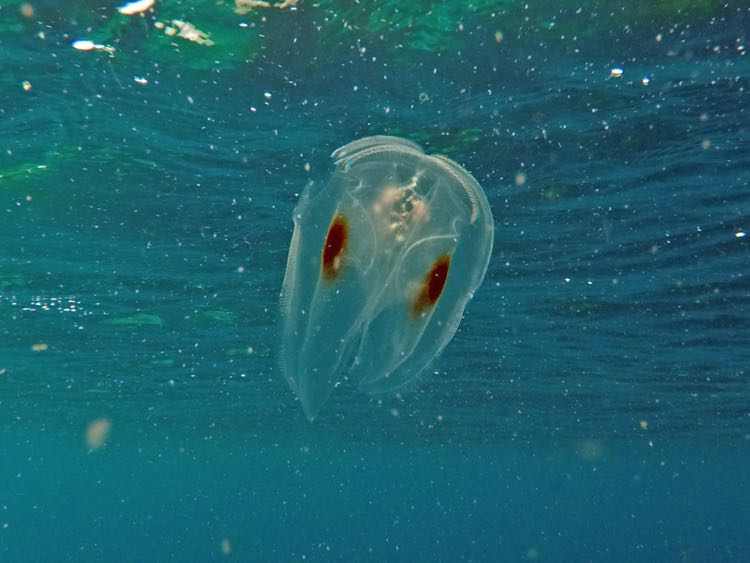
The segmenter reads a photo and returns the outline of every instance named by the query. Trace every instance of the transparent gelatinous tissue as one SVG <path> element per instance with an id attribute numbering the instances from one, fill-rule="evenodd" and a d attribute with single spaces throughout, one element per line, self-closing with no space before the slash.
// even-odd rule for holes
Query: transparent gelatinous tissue
<path id="1" fill-rule="evenodd" d="M 335 171 L 325 186 L 307 185 L 294 212 L 294 228 L 281 297 L 282 327 L 280 360 L 283 376 L 299 399 L 308 418 L 314 419 L 337 385 L 355 383 L 364 392 L 374 395 L 391 393 L 414 383 L 455 334 L 465 307 L 485 275 L 493 244 L 493 219 L 486 196 L 477 181 L 464 169 L 446 157 L 426 155 L 418 145 L 396 137 L 379 136 L 360 139 L 334 151 Z"/>

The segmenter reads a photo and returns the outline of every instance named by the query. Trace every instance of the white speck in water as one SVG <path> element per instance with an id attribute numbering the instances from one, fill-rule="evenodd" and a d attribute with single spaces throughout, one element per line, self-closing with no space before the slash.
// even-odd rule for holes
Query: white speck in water
<path id="1" fill-rule="evenodd" d="M 79 50 L 86 51 L 95 49 L 96 47 L 95 43 L 89 40 L 77 40 L 72 43 L 73 48 Z"/>
<path id="2" fill-rule="evenodd" d="M 134 15 L 146 11 L 151 8 L 154 4 L 154 0 L 135 0 L 137 1 L 130 2 L 117 8 L 118 12 L 124 15 Z"/>

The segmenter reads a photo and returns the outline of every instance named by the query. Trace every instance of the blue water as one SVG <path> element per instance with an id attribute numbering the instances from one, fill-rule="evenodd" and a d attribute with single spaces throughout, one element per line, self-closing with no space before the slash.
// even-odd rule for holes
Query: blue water
<path id="1" fill-rule="evenodd" d="M 42 2 L 30 18 L 5 1 L 0 9 L 0 520 L 0 561 L 750 561 L 750 347 L 750 55 L 750 11 L 739 3 L 704 3 L 696 12 L 649 15 L 611 2 L 584 9 L 531 6 L 527 25 L 497 14 L 444 21 L 445 37 L 420 47 L 415 30 L 371 33 L 324 6 L 303 1 L 297 10 L 222 16 L 234 30 L 262 29 L 264 51 L 246 60 L 216 46 L 164 40 L 151 25 L 158 14 L 136 19 L 108 39 L 117 51 L 75 51 L 70 42 L 111 21 L 114 4 L 76 2 L 77 14 Z M 331 173 L 331 151 L 372 133 L 403 136 L 454 159 L 474 174 L 487 193 L 496 221 L 495 251 L 484 283 L 467 309 L 461 327 L 417 392 L 374 401 L 343 384 L 313 423 L 308 422 L 277 368 L 278 302 L 296 199 L 308 181 L 323 182 Z M 91 439 L 95 420 L 110 430 Z"/>

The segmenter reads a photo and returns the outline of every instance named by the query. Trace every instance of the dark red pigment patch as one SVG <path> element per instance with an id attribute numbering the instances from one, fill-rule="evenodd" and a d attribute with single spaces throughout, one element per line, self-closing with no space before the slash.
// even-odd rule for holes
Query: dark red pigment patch
<path id="1" fill-rule="evenodd" d="M 329 228 L 322 254 L 322 274 L 325 279 L 330 280 L 336 279 L 342 270 L 343 262 L 343 255 L 346 251 L 348 240 L 348 225 L 345 216 L 341 214 L 337 214 L 333 219 Z"/>
<path id="2" fill-rule="evenodd" d="M 417 295 L 412 304 L 411 312 L 413 316 L 420 316 L 430 307 L 434 306 L 438 300 L 444 288 L 447 278 L 450 266 L 450 255 L 443 255 L 434 262 L 430 270 L 423 280 L 421 287 Z"/>

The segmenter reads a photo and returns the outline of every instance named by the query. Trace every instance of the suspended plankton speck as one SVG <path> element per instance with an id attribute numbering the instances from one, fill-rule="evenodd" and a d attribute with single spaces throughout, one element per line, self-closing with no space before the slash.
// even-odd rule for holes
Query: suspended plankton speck
<path id="1" fill-rule="evenodd" d="M 738 238 L 743 238 L 747 236 L 747 233 L 743 231 L 739 231 L 735 233 L 735 237 Z"/>
<path id="2" fill-rule="evenodd" d="M 95 43 L 93 41 L 87 40 L 76 40 L 71 44 L 74 49 L 82 51 L 100 50 L 105 51 L 113 55 L 115 51 L 114 47 L 106 45 Z"/>
<path id="3" fill-rule="evenodd" d="M 33 88 L 32 87 L 31 83 L 27 80 L 26 80 L 22 82 L 22 88 L 23 90 L 28 92 L 29 91 Z"/>
<path id="4" fill-rule="evenodd" d="M 97 45 L 93 42 L 89 40 L 77 40 L 72 43 L 72 47 L 77 50 L 86 51 L 97 49 Z"/>
<path id="5" fill-rule="evenodd" d="M 104 446 L 108 440 L 112 424 L 107 418 L 99 418 L 89 423 L 85 432 L 85 441 L 90 450 L 97 450 Z"/>
<path id="6" fill-rule="evenodd" d="M 119 13 L 125 15 L 133 15 L 144 12 L 151 8 L 154 4 L 154 0 L 136 0 L 138 1 L 130 2 L 117 8 Z"/>
<path id="7" fill-rule="evenodd" d="M 265 92 L 264 94 L 264 98 L 270 100 L 272 98 L 272 94 L 269 92 Z"/>
<path id="8" fill-rule="evenodd" d="M 613 67 L 610 71 L 610 77 L 615 78 L 619 78 L 623 75 L 624 71 L 622 68 L 618 67 Z"/>
<path id="9" fill-rule="evenodd" d="M 648 86 L 650 82 L 650 78 L 648 77 L 644 77 L 643 76 L 642 81 L 643 86 Z"/>
<path id="10" fill-rule="evenodd" d="M 134 78 L 134 82 L 141 85 L 146 85 L 148 84 L 148 80 L 144 77 L 135 76 Z"/>

